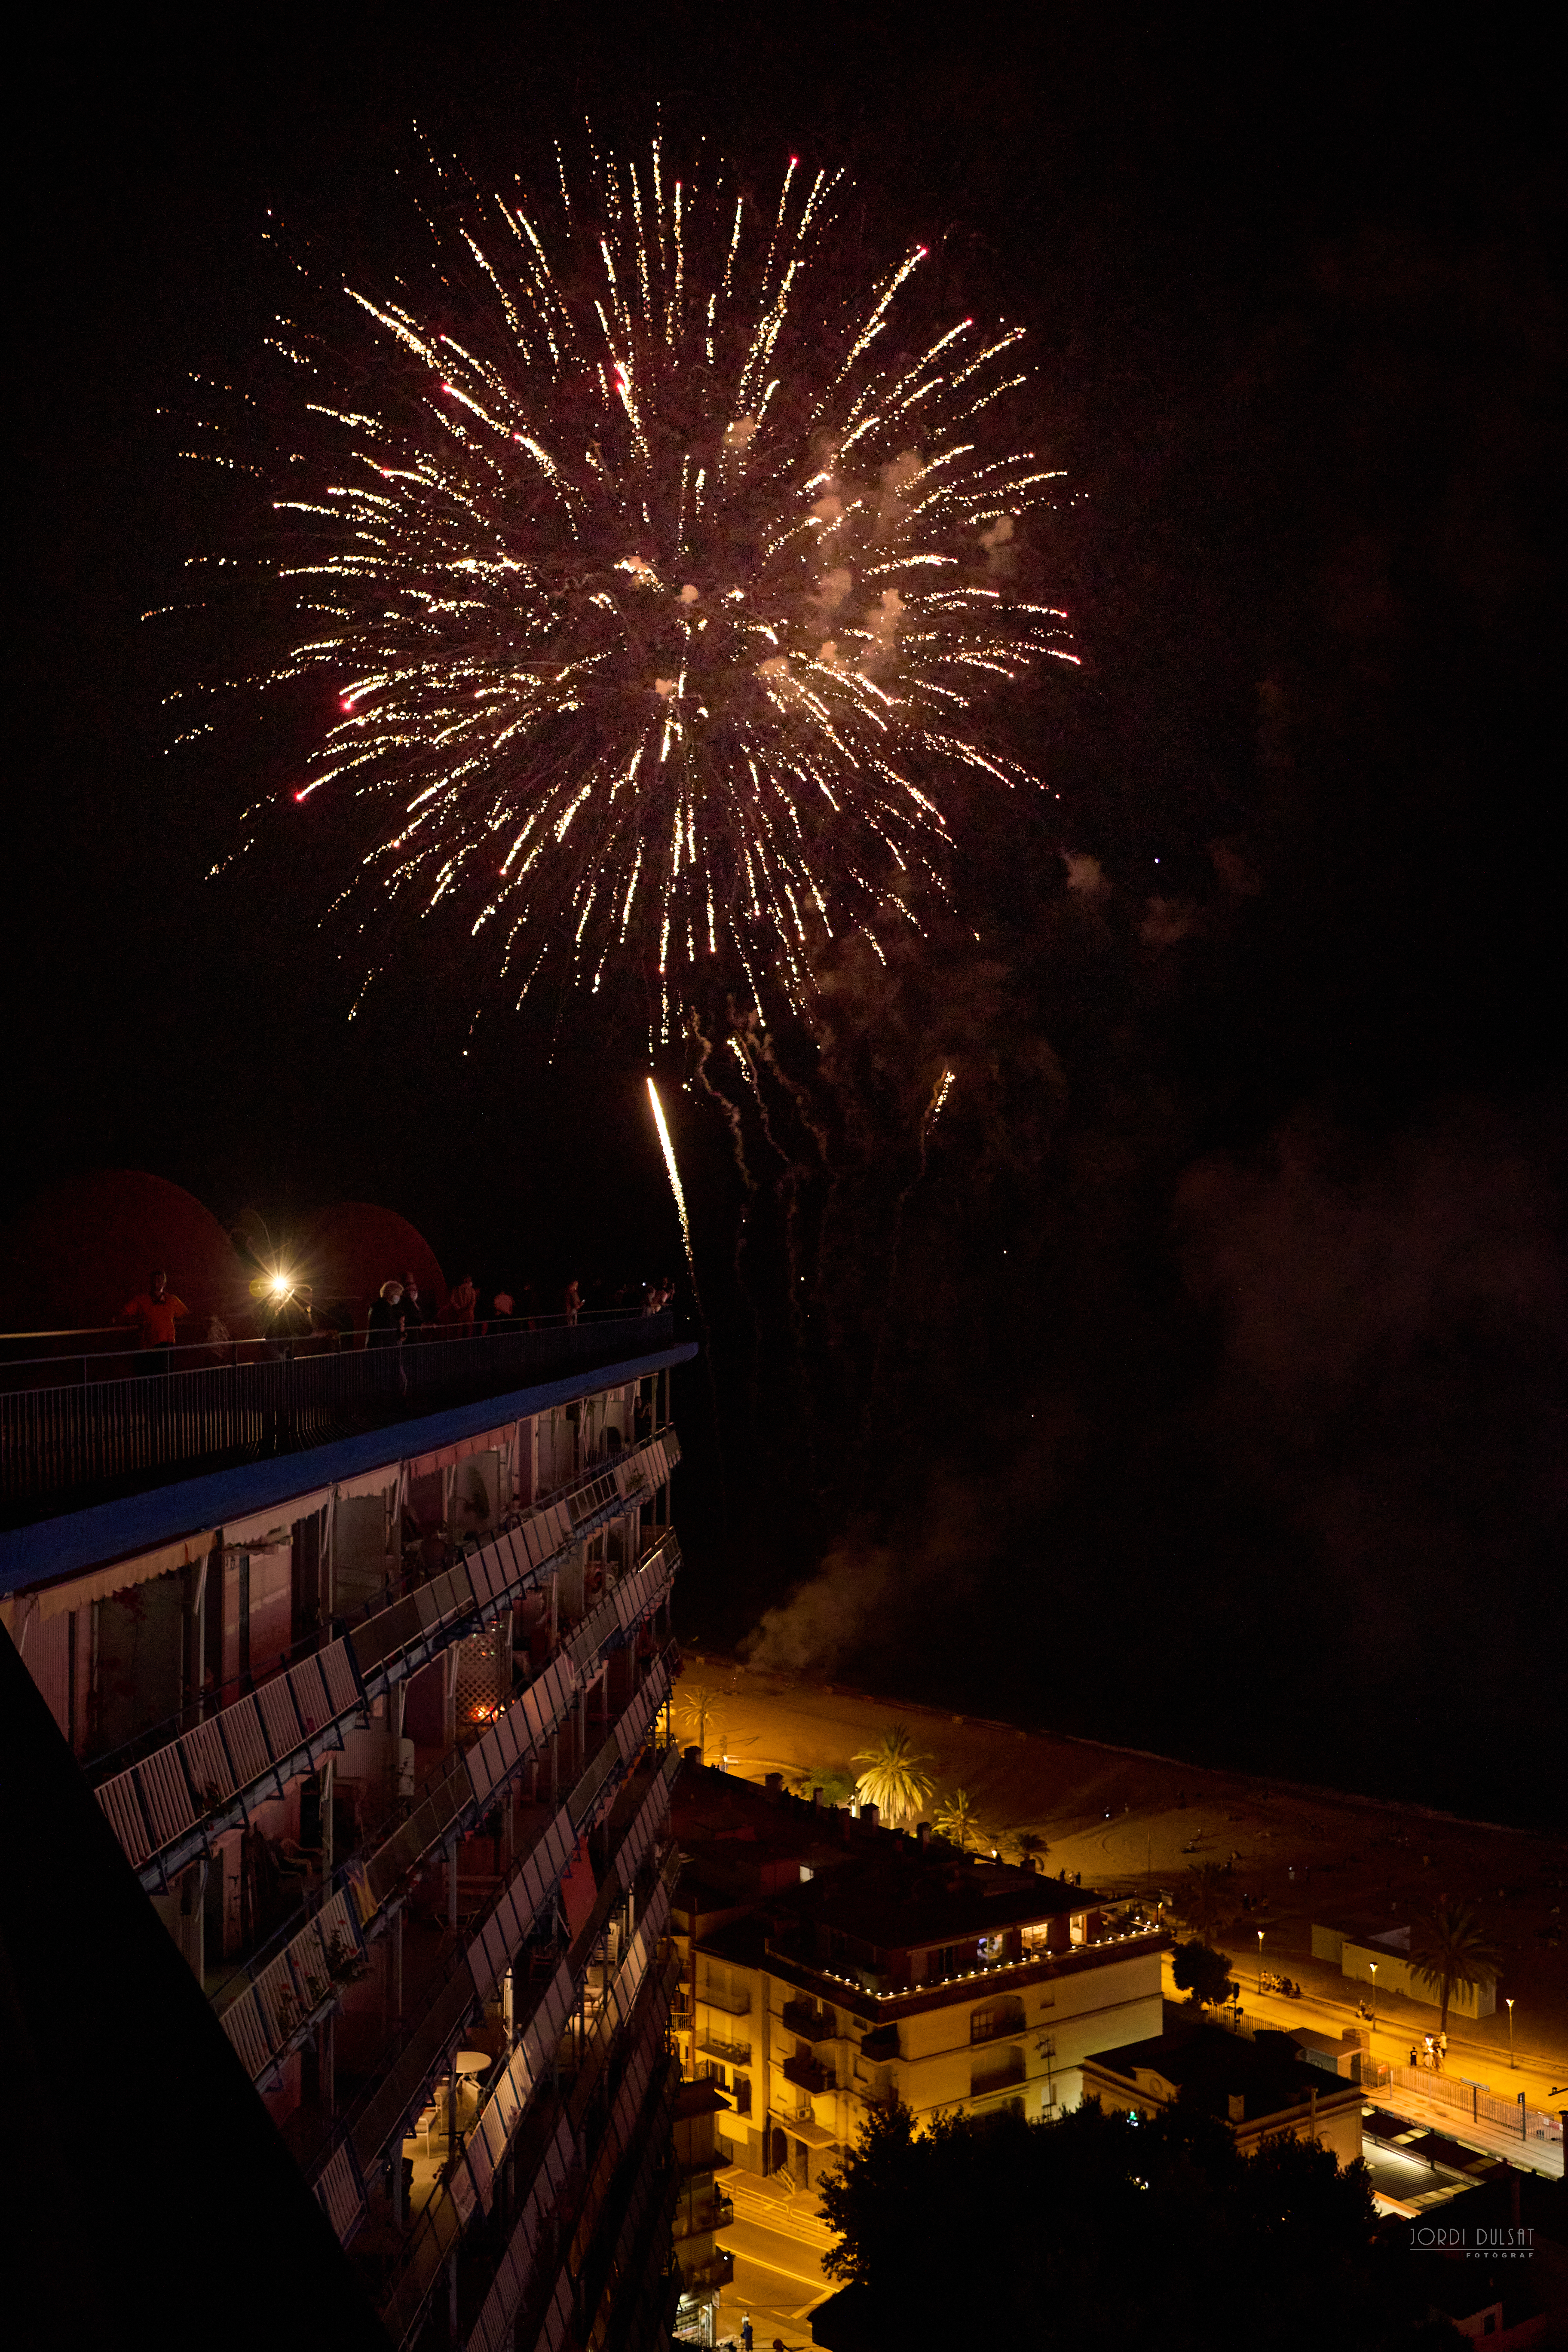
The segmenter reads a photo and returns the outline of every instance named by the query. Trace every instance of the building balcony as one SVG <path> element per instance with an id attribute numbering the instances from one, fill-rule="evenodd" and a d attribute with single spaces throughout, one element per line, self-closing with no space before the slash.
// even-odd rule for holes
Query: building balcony
<path id="1" fill-rule="evenodd" d="M 792 2056 L 782 2061 L 782 2072 L 785 2080 L 799 2089 L 814 2095 L 822 2094 L 835 2087 L 835 2077 L 827 2068 L 814 2059 Z"/>
<path id="2" fill-rule="evenodd" d="M 732 2067 L 749 2067 L 752 2060 L 752 2043 L 748 2041 L 727 2040 L 710 2029 L 699 2034 L 696 2041 L 696 2050 L 700 2054 Z"/>
<path id="3" fill-rule="evenodd" d="M 627 1509 L 628 1498 L 668 1469 L 673 1430 L 626 1451 L 610 1480 L 618 1491 L 574 1528 L 567 1497 L 530 1511 L 402 1598 L 378 1607 L 321 1648 L 201 1720 L 200 1707 L 163 1726 L 96 1768 L 97 1796 L 145 1886 L 154 1892 L 209 1849 L 216 1837 L 247 1822 L 251 1809 L 311 1769 L 363 1719 L 366 1706 L 497 1616 L 552 1567 L 579 1533 Z M 581 1680 L 579 1658 L 558 1657 L 467 1752 L 469 1772 L 495 1770 L 494 1759 L 529 1717 L 549 1704 L 552 1679 Z M 623 1577 L 574 1639 L 580 1658 L 626 1636 L 633 1606 L 640 1622 L 653 1587 L 636 1573 Z M 638 1563 L 667 1589 L 679 1563 L 671 1535 Z"/>
<path id="4" fill-rule="evenodd" d="M 490 2210 L 498 2168 L 537 2103 L 552 2095 L 565 2116 L 581 2124 L 598 2085 L 611 2077 L 617 2053 L 640 2046 L 651 2060 L 661 2043 L 668 1979 L 657 1963 L 659 1943 L 669 1920 L 668 1891 L 677 1871 L 673 1854 L 638 1901 L 638 1922 L 620 1965 L 620 1979 L 637 1990 L 584 2011 L 581 2032 L 566 2033 L 573 2011 L 583 2002 L 590 1958 L 609 1916 L 638 1885 L 647 1886 L 658 1834 L 668 1810 L 669 1772 L 662 1767 L 623 1824 L 598 1901 L 521 2031 L 507 2063 L 485 2095 L 472 2126 L 442 2169 L 440 2180 L 417 2217 L 384 2287 L 381 2315 L 395 2344 L 408 2339 L 453 2244 L 479 2213 Z M 361 2179 L 373 2179 L 384 2140 L 384 2121 L 407 2116 L 414 2076 L 388 2078 L 347 2121 L 342 2158 L 351 2152 Z M 480 1986 L 472 1978 L 465 1989 L 469 2008 Z M 427 2032 L 407 2046 L 428 2050 Z M 459 2032 L 466 2010 L 456 2013 Z"/>
<path id="5" fill-rule="evenodd" d="M 263 1458 L 303 1453 L 365 1432 L 668 1351 L 675 1340 L 673 1318 L 610 1312 L 486 1336 L 444 1336 L 437 1326 L 405 1347 L 366 1348 L 364 1333 L 323 1333 L 278 1345 L 260 1340 L 182 1345 L 172 1351 L 168 1370 L 145 1376 L 141 1356 L 123 1342 L 111 1352 L 9 1361 L 0 1368 L 0 1521 L 11 1526 Z"/>
<path id="6" fill-rule="evenodd" d="M 860 2044 L 861 2056 L 868 2062 L 875 2063 L 897 2059 L 900 2055 L 899 2029 L 895 2023 L 873 2028 L 863 2034 Z"/>
<path id="7" fill-rule="evenodd" d="M 1020 2046 L 997 2050 L 984 2060 L 976 2060 L 972 2065 L 970 2095 L 973 2099 L 983 2099 L 1010 2089 L 1021 2089 L 1026 2078 L 1025 2053 Z"/>
<path id="8" fill-rule="evenodd" d="M 752 2006 L 752 1995 L 749 1987 L 734 1991 L 710 1984 L 705 1984 L 698 1989 L 697 2005 L 700 2010 L 704 2008 L 736 2017 L 749 2015 Z"/>
<path id="9" fill-rule="evenodd" d="M 781 2014 L 784 2027 L 797 2038 L 814 2042 L 836 2037 L 839 2031 L 836 2015 L 830 2011 L 825 2012 L 811 2002 L 791 1998 L 784 2002 Z"/>
<path id="10" fill-rule="evenodd" d="M 734 2212 L 732 2199 L 719 2194 L 689 2215 L 677 2210 L 672 2230 L 674 2240 L 679 2241 L 709 2233 L 733 2223 Z"/>
<path id="11" fill-rule="evenodd" d="M 734 2256 L 725 2250 L 717 2250 L 707 2261 L 689 2271 L 682 2270 L 682 2291 L 688 2297 L 709 2294 L 727 2287 L 732 2283 L 734 2274 Z"/>
<path id="12" fill-rule="evenodd" d="M 668 1792 L 679 1762 L 672 1748 L 623 1783 L 617 1773 L 606 1777 L 595 1758 L 538 1836 L 470 1939 L 439 1938 L 417 1985 L 405 1986 L 404 2022 L 366 2067 L 363 2090 L 342 2119 L 360 2181 L 372 2179 L 389 2143 L 425 2103 L 431 2082 L 444 2073 L 477 2007 L 491 1999 L 506 1968 L 553 1899 L 563 1852 L 571 1853 L 580 1833 L 604 1819 L 610 1823 L 611 1863 L 588 1920 L 550 1977 L 535 1982 L 535 2024 L 525 2029 L 511 2064 L 520 2070 L 502 2096 L 511 2108 L 510 2135 L 531 2092 L 548 2074 L 563 2071 L 555 2045 L 566 2016 L 585 1988 L 593 1944 L 610 1914 L 646 1867 L 668 1808 Z M 668 1906 L 656 1887 L 658 1908 L 645 1909 L 637 1931 L 646 1944 Z M 233 2031 L 231 2011 L 222 2021 L 244 2057 L 245 2035 Z M 602 2000 L 595 2013 L 595 2026 L 610 2013 Z M 265 2011 L 248 2029 L 258 2033 L 267 2021 Z M 614 1734 L 603 1752 L 619 1755 Z"/>

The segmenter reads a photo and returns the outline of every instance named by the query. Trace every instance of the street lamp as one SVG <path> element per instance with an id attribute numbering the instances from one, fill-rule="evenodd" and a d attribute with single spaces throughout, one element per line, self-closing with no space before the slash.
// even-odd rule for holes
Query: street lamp
<path id="1" fill-rule="evenodd" d="M 1511 2070 L 1515 2067 L 1513 2024 L 1514 1997 L 1505 1997 L 1508 2012 L 1510 2055 L 1510 2064 Z"/>
<path id="2" fill-rule="evenodd" d="M 1262 1952 L 1265 1932 L 1261 1927 L 1256 1931 L 1258 1948 L 1258 1990 L 1261 1994 L 1263 1989 L 1262 1973 Z"/>
<path id="3" fill-rule="evenodd" d="M 1374 2035 L 1376 2028 L 1376 1987 L 1377 1963 L 1372 1962 L 1370 1966 L 1372 1982 L 1373 2000 L 1372 2030 Z"/>

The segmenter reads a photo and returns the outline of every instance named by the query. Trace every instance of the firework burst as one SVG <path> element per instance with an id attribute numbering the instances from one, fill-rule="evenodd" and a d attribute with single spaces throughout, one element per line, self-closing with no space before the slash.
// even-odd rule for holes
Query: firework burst
<path id="1" fill-rule="evenodd" d="M 1016 524 L 1055 477 L 1029 453 L 995 454 L 991 406 L 1021 383 L 1018 329 L 984 334 L 967 318 L 889 359 L 923 247 L 857 289 L 833 220 L 837 177 L 787 169 L 777 203 L 759 210 L 722 178 L 674 178 L 657 142 L 645 157 L 593 160 L 538 201 L 469 194 L 432 215 L 436 261 L 425 299 L 347 286 L 335 324 L 280 325 L 276 340 L 304 387 L 304 446 L 277 451 L 291 645 L 266 683 L 326 676 L 339 707 L 292 792 L 302 811 L 321 795 L 353 798 L 369 829 L 347 889 L 380 908 L 446 914 L 495 948 L 494 967 L 518 1003 L 545 960 L 593 991 L 625 959 L 654 975 L 662 1034 L 710 968 L 773 981 L 800 1010 L 824 941 L 858 926 L 873 946 L 943 887 L 955 785 L 976 776 L 1003 790 L 1037 779 L 984 734 L 984 702 L 1039 656 L 1072 661 L 1060 612 L 1012 593 Z"/>

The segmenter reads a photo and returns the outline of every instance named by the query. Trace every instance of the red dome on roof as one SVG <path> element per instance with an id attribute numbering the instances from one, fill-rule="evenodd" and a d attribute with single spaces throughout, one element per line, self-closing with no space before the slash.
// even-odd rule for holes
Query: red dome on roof
<path id="1" fill-rule="evenodd" d="M 440 1265 L 428 1244 L 409 1222 L 393 1211 L 370 1203 L 344 1202 L 321 1212 L 309 1222 L 300 1238 L 300 1272 L 310 1280 L 317 1304 L 352 1304 L 356 1324 L 363 1325 L 371 1304 L 385 1282 L 413 1274 L 418 1284 L 421 1307 L 428 1316 L 445 1304 L 447 1289 Z"/>
<path id="2" fill-rule="evenodd" d="M 249 1312 L 248 1274 L 216 1218 L 178 1184 L 143 1171 L 110 1170 L 65 1178 L 29 1202 L 0 1236 L 0 1279 L 4 1284 L 4 1321 L 9 1331 L 89 1330 L 111 1323 L 130 1298 L 146 1288 L 153 1270 L 165 1269 L 171 1288 L 192 1310 L 191 1321 L 180 1328 L 181 1339 L 201 1339 L 207 1317 L 216 1313 L 237 1328 Z"/>

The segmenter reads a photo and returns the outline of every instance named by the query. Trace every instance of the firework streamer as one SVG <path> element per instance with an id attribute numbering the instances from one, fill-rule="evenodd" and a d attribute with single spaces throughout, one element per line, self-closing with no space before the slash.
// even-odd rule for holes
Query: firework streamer
<path id="1" fill-rule="evenodd" d="M 702 1028 L 695 1008 L 687 1009 L 687 1029 L 698 1050 L 691 1077 L 719 1108 L 729 1132 L 732 1157 L 744 1191 L 745 1202 L 742 1210 L 742 1237 L 746 1207 L 758 1190 L 745 1156 L 743 1125 L 738 1107 L 708 1076 L 708 1065 L 714 1052 L 713 1044 Z M 741 1241 L 737 1239 L 737 1276 Z"/>
<path id="2" fill-rule="evenodd" d="M 777 1140 L 768 1118 L 759 1074 L 756 1090 L 768 1139 L 784 1163 L 774 1187 L 783 1213 L 792 1330 L 804 1371 L 805 1343 L 805 1304 L 801 1296 L 803 1281 L 799 1244 L 799 1209 L 801 1187 L 810 1181 L 814 1171 L 795 1150 L 786 1150 Z M 815 1143 L 824 1170 L 827 1168 L 827 1136 L 816 1118 L 808 1089 L 790 1076 L 777 1058 L 770 1032 L 762 1025 L 760 1060 L 794 1108 L 797 1120 Z M 754 1038 L 748 1034 L 747 1045 L 754 1056 L 758 1053 Z"/>
<path id="3" fill-rule="evenodd" d="M 651 1073 L 646 1080 L 648 1098 L 677 1210 L 690 1280 L 693 1304 L 703 1336 L 702 1355 L 710 1397 L 718 1468 L 721 1522 L 728 1530 L 727 1474 L 714 1374 L 711 1335 L 700 1297 L 689 1218 L 677 1159 L 656 1081 Z"/>
<path id="4" fill-rule="evenodd" d="M 707 164 L 683 179 L 656 141 L 651 156 L 593 156 L 536 195 L 437 190 L 428 262 L 372 286 L 304 270 L 300 317 L 279 317 L 269 342 L 289 373 L 287 438 L 263 438 L 279 402 L 245 394 L 233 435 L 212 415 L 194 455 L 271 484 L 277 537 L 255 572 L 222 557 L 249 604 L 269 579 L 287 649 L 253 686 L 316 689 L 333 709 L 289 786 L 295 824 L 329 801 L 357 847 L 339 898 L 358 904 L 363 929 L 405 916 L 452 926 L 490 966 L 483 997 L 519 1003 L 542 969 L 590 995 L 634 971 L 653 976 L 658 1037 L 668 1043 L 700 987 L 734 974 L 806 1011 L 823 945 L 857 929 L 876 951 L 945 881 L 960 788 L 1042 788 L 990 730 L 990 698 L 1039 660 L 1074 661 L 1061 613 L 1020 587 L 1020 526 L 1057 478 L 1031 451 L 1010 448 L 996 421 L 1019 384 L 1022 329 L 921 328 L 908 315 L 923 246 L 858 284 L 837 175 L 787 172 L 779 203 L 756 208 Z"/>
<path id="5" fill-rule="evenodd" d="M 694 1006 L 687 1011 L 688 1030 L 698 1050 L 692 1079 L 717 1106 L 729 1133 L 732 1158 L 742 1186 L 732 1254 L 732 1271 L 737 1294 L 744 1302 L 750 1327 L 750 1342 L 746 1354 L 745 1388 L 748 1434 L 754 1434 L 756 1426 L 756 1371 L 762 1336 L 760 1318 L 745 1282 L 742 1258 L 747 1241 L 751 1208 L 757 1188 L 745 1156 L 743 1125 L 739 1108 L 709 1076 L 707 1066 L 713 1054 L 713 1044 L 703 1030 Z"/>
<path id="6" fill-rule="evenodd" d="M 697 1276 L 690 1226 L 685 1196 L 672 1142 L 656 1082 L 651 1074 L 647 1080 L 647 1094 L 678 1214 L 684 1249 L 692 1282 L 694 1299 L 698 1295 Z"/>

